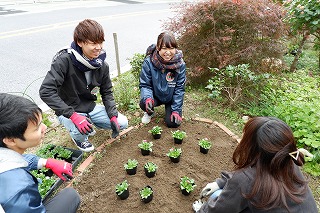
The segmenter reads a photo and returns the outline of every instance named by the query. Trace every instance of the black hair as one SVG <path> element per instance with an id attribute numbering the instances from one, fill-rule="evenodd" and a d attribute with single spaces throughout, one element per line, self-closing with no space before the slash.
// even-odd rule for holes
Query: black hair
<path id="1" fill-rule="evenodd" d="M 28 126 L 28 122 L 30 121 L 36 124 L 39 118 L 38 119 L 39 114 L 42 114 L 42 110 L 33 102 L 28 99 L 21 96 L 13 95 L 4 93 L 0 93 L 0 147 L 6 147 L 3 141 L 4 138 L 18 138 L 25 141 L 24 134 Z"/>

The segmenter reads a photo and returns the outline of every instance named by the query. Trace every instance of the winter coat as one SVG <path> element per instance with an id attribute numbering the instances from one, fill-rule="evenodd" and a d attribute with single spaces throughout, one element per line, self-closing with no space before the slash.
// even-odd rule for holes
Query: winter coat
<path id="1" fill-rule="evenodd" d="M 164 104 L 171 103 L 171 111 L 178 112 L 181 116 L 182 110 L 183 102 L 185 91 L 186 71 L 186 67 L 185 62 L 178 70 L 161 70 L 154 66 L 151 61 L 150 56 L 145 58 L 143 63 L 142 68 L 140 75 L 140 86 L 141 99 L 144 104 L 147 98 L 157 99 Z"/>
<path id="2" fill-rule="evenodd" d="M 284 208 L 279 207 L 279 208 L 268 210 L 261 210 L 254 207 L 242 194 L 248 194 L 251 190 L 255 176 L 256 171 L 254 167 L 252 168 L 250 167 L 233 173 L 227 172 L 222 172 L 222 178 L 217 179 L 216 181 L 219 186 L 219 188 L 223 189 L 221 193 L 218 197 L 213 199 L 209 198 L 207 203 L 205 203 L 197 213 L 288 213 L 288 211 Z M 303 202 L 299 204 L 294 202 L 288 198 L 287 203 L 291 213 L 318 213 L 315 201 L 311 191 L 309 187 L 308 187 L 306 192 L 303 196 Z M 295 170 L 300 177 L 304 177 L 303 176 L 298 166 L 295 165 Z"/>
<path id="3" fill-rule="evenodd" d="M 95 94 L 95 89 L 100 88 L 100 94 L 107 113 L 109 117 L 118 116 L 118 113 L 112 91 L 112 84 L 109 72 L 109 65 L 104 61 L 101 67 L 91 71 L 92 73 L 92 78 L 91 82 L 88 86 L 84 72 L 75 67 L 69 55 L 71 52 L 66 49 L 63 49 L 55 56 L 51 65 L 51 69 L 48 72 L 39 90 L 41 99 L 52 109 L 54 110 L 57 116 L 63 115 L 68 118 L 75 112 L 88 113 L 92 111 L 96 104 L 97 97 Z"/>
<path id="4" fill-rule="evenodd" d="M 43 205 L 41 196 L 38 190 L 38 182 L 36 178 L 28 171 L 32 170 L 37 169 L 37 165 L 39 160 L 39 157 L 30 154 L 22 155 L 10 149 L 1 147 L 0 152 L 0 203 L 2 207 L 6 213 L 42 213 L 46 212 L 44 205 Z"/>

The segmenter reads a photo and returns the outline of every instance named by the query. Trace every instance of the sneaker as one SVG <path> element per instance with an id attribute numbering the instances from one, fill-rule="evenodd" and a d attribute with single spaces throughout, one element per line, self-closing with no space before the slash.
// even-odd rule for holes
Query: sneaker
<path id="1" fill-rule="evenodd" d="M 87 135 L 89 136 L 94 136 L 96 134 L 96 130 L 95 132 L 94 128 L 92 132 Z"/>
<path id="2" fill-rule="evenodd" d="M 86 140 L 82 142 L 75 140 L 72 138 L 73 141 L 77 147 L 81 150 L 85 152 L 89 152 L 95 149 L 94 148 L 94 147 L 88 140 L 87 138 Z"/>
<path id="3" fill-rule="evenodd" d="M 148 115 L 145 111 L 144 114 L 141 120 L 143 124 L 147 124 L 152 120 L 150 119 L 154 116 L 154 112 L 152 115 Z"/>

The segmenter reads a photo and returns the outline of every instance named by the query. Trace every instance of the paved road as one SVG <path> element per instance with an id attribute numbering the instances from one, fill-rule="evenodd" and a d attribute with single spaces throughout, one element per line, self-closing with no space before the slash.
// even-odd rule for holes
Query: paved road
<path id="1" fill-rule="evenodd" d="M 58 1 L 56 0 L 33 4 L 26 1 L 19 1 L 25 3 L 12 4 L 12 2 L 0 0 L 0 76 L 1 81 L 0 88 L 0 92 L 15 92 L 19 93 L 24 92 L 34 100 L 37 104 L 42 105 L 43 103 L 38 95 L 38 90 L 43 79 L 50 66 L 52 58 L 59 49 L 71 43 L 74 28 L 78 22 L 86 18 L 91 18 L 96 20 L 103 25 L 105 32 L 105 48 L 107 52 L 107 61 L 112 71 L 117 72 L 113 33 L 117 33 L 120 59 L 120 65 L 124 71 L 128 66 L 129 62 L 128 58 L 132 57 L 134 53 L 144 53 L 148 45 L 156 42 L 157 35 L 163 30 L 162 25 L 164 20 L 167 20 L 174 15 L 171 9 L 173 1 L 167 1 L 163 2 L 155 1 L 131 1 L 127 0 L 115 1 Z"/>

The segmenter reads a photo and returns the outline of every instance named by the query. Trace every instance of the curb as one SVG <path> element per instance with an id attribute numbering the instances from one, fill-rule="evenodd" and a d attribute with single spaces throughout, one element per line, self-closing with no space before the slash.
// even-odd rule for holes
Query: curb
<path id="1" fill-rule="evenodd" d="M 117 140 L 121 138 L 121 136 L 127 133 L 133 129 L 138 127 L 142 125 L 138 123 L 138 125 L 130 127 L 122 131 L 117 138 L 112 138 L 103 143 L 92 153 L 79 165 L 74 174 L 74 178 L 68 183 L 66 187 L 72 187 L 73 182 L 76 178 L 81 176 L 95 158 L 97 152 L 101 152 L 106 146 L 111 144 Z M 241 139 L 235 134 L 222 124 L 216 121 L 213 121 L 209 119 L 196 117 L 197 118 L 190 119 L 192 120 L 216 125 L 217 126 L 227 134 L 234 139 L 239 143 Z"/>

